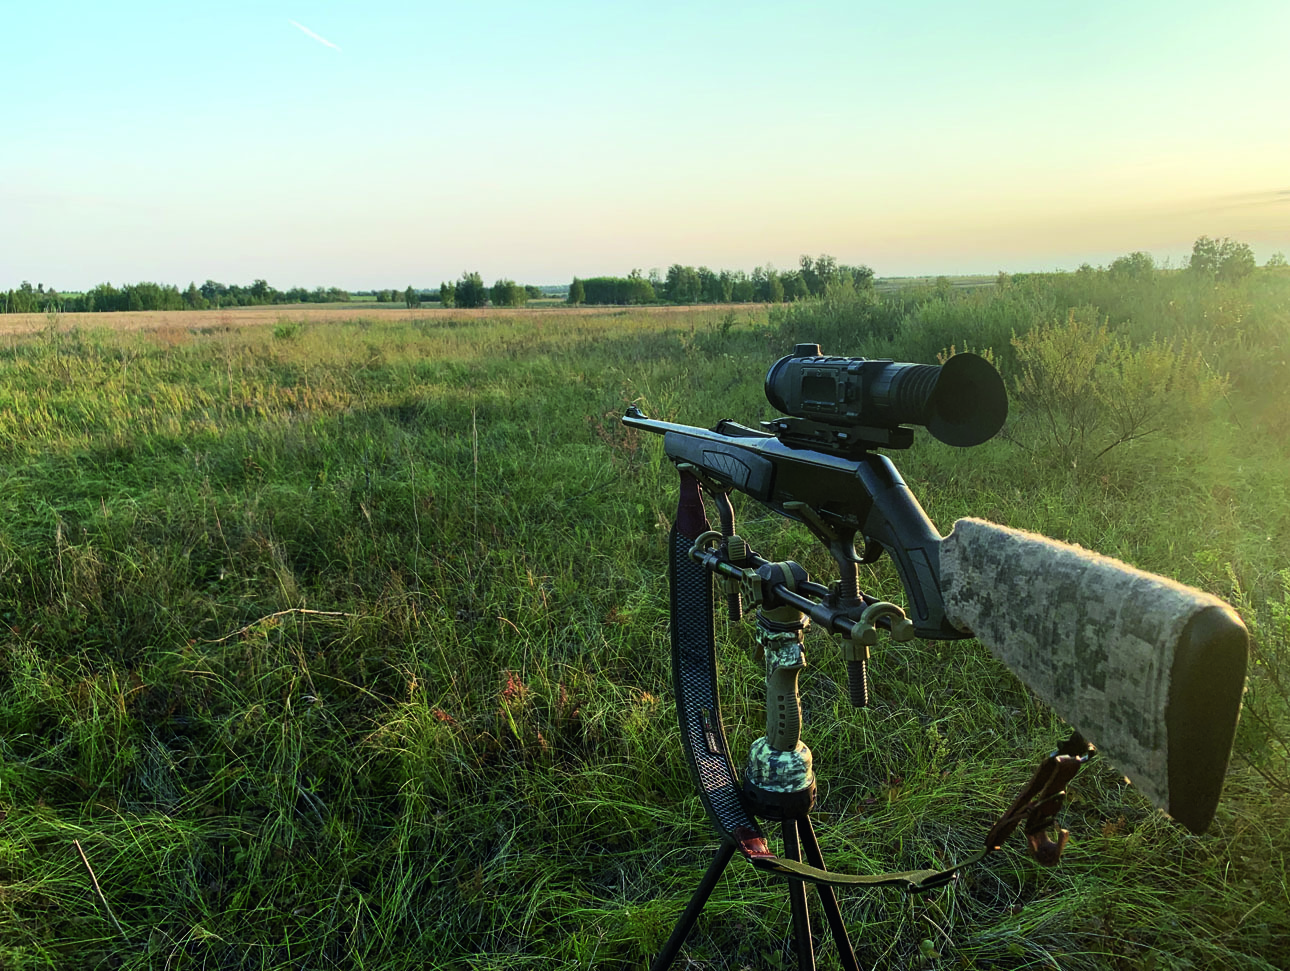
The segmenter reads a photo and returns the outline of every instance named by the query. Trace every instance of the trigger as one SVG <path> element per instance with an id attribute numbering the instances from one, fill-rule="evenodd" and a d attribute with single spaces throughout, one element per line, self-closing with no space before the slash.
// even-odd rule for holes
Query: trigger
<path id="1" fill-rule="evenodd" d="M 881 556 L 884 551 L 884 549 L 878 541 L 865 537 L 863 552 L 857 560 L 858 563 L 865 564 L 876 562 Z"/>

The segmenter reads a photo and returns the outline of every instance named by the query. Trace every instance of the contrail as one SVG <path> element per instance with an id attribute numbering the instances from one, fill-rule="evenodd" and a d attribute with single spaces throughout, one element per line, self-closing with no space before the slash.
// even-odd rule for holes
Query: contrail
<path id="1" fill-rule="evenodd" d="M 323 37 L 296 21 L 289 19 L 288 22 L 309 37 L 332 49 L 341 50 L 339 46 Z"/>

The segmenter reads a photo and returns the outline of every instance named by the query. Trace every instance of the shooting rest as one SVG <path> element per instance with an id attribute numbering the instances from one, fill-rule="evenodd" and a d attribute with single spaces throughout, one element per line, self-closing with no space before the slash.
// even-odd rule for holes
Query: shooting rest
<path id="1" fill-rule="evenodd" d="M 669 538 L 673 677 L 683 744 L 702 802 L 722 838 L 717 852 L 651 969 L 665 971 L 673 964 L 724 869 L 738 850 L 754 867 L 787 880 L 798 969 L 815 968 L 805 882 L 815 883 L 844 969 L 860 971 L 833 889 L 837 886 L 895 886 L 916 894 L 950 883 L 960 869 L 984 859 L 1023 821 L 1031 853 L 1044 864 L 1056 864 L 1068 835 L 1062 830 L 1055 842 L 1046 833 L 1063 801 L 1065 785 L 1091 755 L 1092 747 L 1077 734 L 1045 759 L 1031 782 L 987 834 L 981 851 L 948 869 L 857 875 L 828 872 L 809 817 L 816 793 L 811 751 L 801 741 L 797 678 L 805 663 L 801 640 L 811 617 L 844 632 L 850 696 L 856 706 L 867 704 L 867 649 L 877 642 L 880 626 L 902 641 L 913 635 L 901 608 L 864 596 L 858 591 L 853 536 L 841 536 L 829 544 L 842 575 L 833 589 L 813 583 L 795 562 L 771 563 L 752 553 L 736 534 L 728 490 L 709 480 L 696 467 L 681 465 L 681 490 L 677 521 Z M 720 714 L 715 666 L 714 577 L 721 578 L 732 620 L 742 617 L 744 596 L 759 606 L 754 636 L 767 665 L 767 731 L 753 746 L 742 785 L 731 761 Z M 784 857 L 771 852 L 757 818 L 780 823 Z M 709 530 L 700 488 L 716 501 L 722 531 Z"/>

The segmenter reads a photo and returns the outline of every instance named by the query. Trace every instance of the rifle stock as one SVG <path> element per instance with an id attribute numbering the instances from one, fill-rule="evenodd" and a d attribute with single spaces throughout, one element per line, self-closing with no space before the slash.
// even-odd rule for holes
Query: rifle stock
<path id="1" fill-rule="evenodd" d="M 1214 815 L 1235 733 L 1246 672 L 1248 633 L 1236 613 L 1215 597 L 1076 546 L 975 519 L 959 519 L 940 547 L 940 576 L 947 617 L 958 629 L 971 632 L 1063 719 L 1094 743 L 1151 801 L 1195 833 L 1206 831 Z"/>

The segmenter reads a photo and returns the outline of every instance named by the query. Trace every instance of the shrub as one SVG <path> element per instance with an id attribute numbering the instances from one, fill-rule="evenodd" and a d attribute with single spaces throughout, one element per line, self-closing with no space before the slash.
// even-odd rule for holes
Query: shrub
<path id="1" fill-rule="evenodd" d="M 1021 413 L 1008 432 L 1012 440 L 1061 465 L 1076 468 L 1092 464 L 1116 447 L 1164 431 L 1180 433 L 1202 418 L 1225 387 L 1225 381 L 1214 373 L 1186 340 L 1176 347 L 1157 339 L 1135 346 L 1112 333 L 1093 307 L 1069 311 L 1066 321 L 1046 323 L 1012 339 L 1018 363 L 1013 400 Z"/>

